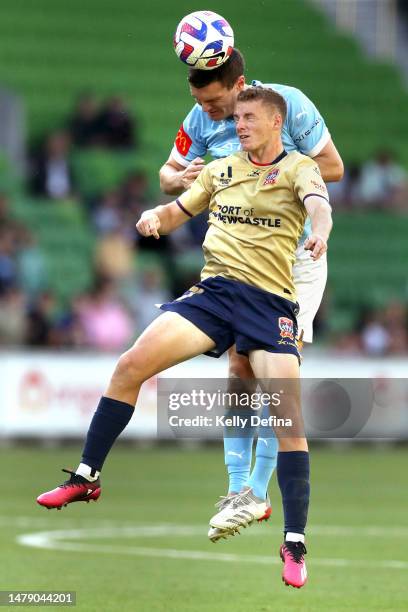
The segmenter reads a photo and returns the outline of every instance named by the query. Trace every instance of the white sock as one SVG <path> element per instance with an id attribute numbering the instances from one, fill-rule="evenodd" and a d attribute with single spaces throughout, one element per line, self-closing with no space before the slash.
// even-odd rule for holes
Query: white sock
<path id="1" fill-rule="evenodd" d="M 301 542 L 304 543 L 305 539 L 305 538 L 304 534 L 300 534 L 292 532 L 287 532 L 285 539 L 285 541 L 297 542 Z"/>
<path id="2" fill-rule="evenodd" d="M 99 476 L 100 472 L 83 463 L 80 463 L 75 473 L 85 478 L 89 481 L 92 482 L 96 481 Z"/>

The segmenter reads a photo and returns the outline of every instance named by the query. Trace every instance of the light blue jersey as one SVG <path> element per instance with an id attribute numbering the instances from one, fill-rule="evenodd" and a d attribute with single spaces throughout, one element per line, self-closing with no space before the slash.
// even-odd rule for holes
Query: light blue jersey
<path id="1" fill-rule="evenodd" d="M 186 167 L 194 159 L 209 154 L 215 159 L 227 156 L 241 149 L 240 142 L 235 131 L 235 123 L 232 117 L 219 121 L 212 120 L 197 103 L 184 120 L 177 135 L 171 155 L 177 162 Z M 309 98 L 298 89 L 290 86 L 279 84 L 264 84 L 259 81 L 253 80 L 252 85 L 270 88 L 281 94 L 285 99 L 287 106 L 287 115 L 282 130 L 282 140 L 285 150 L 289 152 L 295 150 L 313 158 L 320 152 L 330 139 L 330 134 L 321 115 L 316 107 Z M 311 232 L 310 220 L 307 219 L 304 231 L 299 242 L 301 245 Z"/>
<path id="2" fill-rule="evenodd" d="M 240 143 L 235 130 L 235 124 L 232 117 L 219 121 L 212 120 L 199 104 L 196 104 L 184 120 L 177 135 L 171 156 L 181 165 L 186 166 L 196 157 L 203 157 L 208 153 L 215 159 L 229 155 L 240 149 Z M 263 84 L 258 81 L 253 81 L 252 85 L 267 87 L 275 90 L 285 98 L 287 105 L 287 114 L 282 131 L 282 139 L 285 150 L 289 152 L 295 150 L 314 158 L 330 140 L 330 135 L 323 119 L 316 107 L 299 89 L 281 84 Z"/>

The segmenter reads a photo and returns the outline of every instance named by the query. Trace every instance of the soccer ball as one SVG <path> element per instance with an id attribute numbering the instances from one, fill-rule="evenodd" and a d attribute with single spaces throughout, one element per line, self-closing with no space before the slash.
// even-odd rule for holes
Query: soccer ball
<path id="1" fill-rule="evenodd" d="M 174 45 L 175 51 L 180 60 L 189 66 L 197 69 L 210 70 L 218 67 L 224 63 L 232 53 L 234 44 L 234 36 L 232 28 L 222 16 L 210 11 L 196 11 L 184 17 L 178 25 L 174 37 Z"/>

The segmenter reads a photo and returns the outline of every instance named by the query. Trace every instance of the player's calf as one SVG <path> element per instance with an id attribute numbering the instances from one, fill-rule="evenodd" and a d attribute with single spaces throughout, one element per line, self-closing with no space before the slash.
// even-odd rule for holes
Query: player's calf
<path id="1" fill-rule="evenodd" d="M 304 536 L 307 519 L 310 492 L 309 477 L 309 455 L 307 451 L 300 451 L 278 452 L 278 482 L 281 490 L 285 522 L 285 541 L 280 550 L 280 555 L 284 564 L 282 579 L 286 584 L 299 588 L 303 586 L 307 579 L 307 572 L 304 558 L 306 551 L 304 544 Z"/>

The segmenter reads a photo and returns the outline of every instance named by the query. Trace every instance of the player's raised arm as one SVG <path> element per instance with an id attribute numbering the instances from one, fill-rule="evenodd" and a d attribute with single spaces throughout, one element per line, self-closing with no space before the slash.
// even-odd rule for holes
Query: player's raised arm
<path id="1" fill-rule="evenodd" d="M 202 158 L 198 157 L 194 159 L 186 166 L 184 166 L 175 160 L 171 154 L 168 159 L 159 171 L 160 181 L 160 187 L 163 192 L 169 195 L 178 195 L 190 187 L 200 173 L 204 166 L 204 161 Z"/>
<path id="2" fill-rule="evenodd" d="M 202 135 L 199 129 L 202 118 L 202 111 L 200 106 L 196 104 L 188 114 L 182 123 L 175 137 L 174 144 L 168 159 L 159 171 L 161 191 L 170 195 L 178 195 L 189 188 L 198 176 L 205 165 L 202 158 L 206 153 L 207 149 Z"/>
<path id="3" fill-rule="evenodd" d="M 305 157 L 299 166 L 294 185 L 294 189 L 299 199 L 300 203 L 304 206 L 311 221 L 312 229 L 312 233 L 306 240 L 304 244 L 304 248 L 311 251 L 311 258 L 315 260 L 319 259 L 327 250 L 327 243 L 332 226 L 331 207 L 329 201 L 329 197 L 326 186 L 322 178 L 319 167 L 315 164 L 315 160 L 310 160 Z"/>
<path id="4" fill-rule="evenodd" d="M 162 234 L 163 235 L 170 233 L 189 220 L 190 216 L 174 201 L 166 205 L 159 205 L 153 209 L 144 211 L 136 224 L 136 228 L 140 234 L 146 237 L 152 236 L 158 240 Z"/>
<path id="5" fill-rule="evenodd" d="M 301 153 L 310 157 L 318 164 L 322 177 L 325 182 L 338 182 L 343 176 L 344 172 L 344 168 L 342 160 L 336 148 L 329 131 L 321 114 L 312 101 L 302 92 L 295 88 L 287 88 L 288 92 L 287 105 L 288 103 L 288 124 L 290 133 L 298 149 Z"/>
<path id="6" fill-rule="evenodd" d="M 213 188 L 210 163 L 204 170 L 190 188 L 182 194 L 174 201 L 166 205 L 160 205 L 153 209 L 144 212 L 136 225 L 137 230 L 144 236 L 153 236 L 157 239 L 163 234 L 167 234 L 175 230 L 191 218 L 203 211 L 207 208 L 210 202 Z"/>
<path id="7" fill-rule="evenodd" d="M 305 198 L 304 203 L 307 213 L 311 220 L 312 229 L 312 233 L 305 241 L 304 246 L 305 250 L 310 250 L 312 259 L 317 261 L 327 250 L 327 243 L 333 225 L 331 212 L 332 212 L 330 204 L 324 197 L 314 194 Z"/>
<path id="8" fill-rule="evenodd" d="M 330 139 L 320 152 L 312 158 L 318 165 L 323 178 L 325 182 L 335 182 L 339 181 L 343 178 L 344 170 L 343 162 L 332 139 Z"/>

